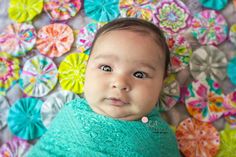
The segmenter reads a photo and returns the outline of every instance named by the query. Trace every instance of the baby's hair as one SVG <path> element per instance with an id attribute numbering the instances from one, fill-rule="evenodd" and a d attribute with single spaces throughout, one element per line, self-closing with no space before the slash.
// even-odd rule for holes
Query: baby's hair
<path id="1" fill-rule="evenodd" d="M 106 24 L 97 31 L 95 36 L 90 50 L 92 51 L 97 39 L 102 35 L 108 32 L 110 32 L 116 30 L 128 30 L 143 34 L 143 35 L 147 35 L 148 33 L 153 37 L 157 44 L 157 45 L 161 47 L 165 54 L 165 71 L 164 78 L 167 74 L 168 68 L 170 61 L 170 52 L 166 42 L 165 37 L 162 31 L 157 26 L 152 23 L 141 19 L 135 18 L 120 18 L 115 20 L 114 20 Z"/>

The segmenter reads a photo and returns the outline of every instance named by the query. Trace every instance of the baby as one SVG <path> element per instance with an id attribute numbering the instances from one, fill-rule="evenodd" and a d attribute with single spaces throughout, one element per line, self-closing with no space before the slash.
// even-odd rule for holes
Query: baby
<path id="1" fill-rule="evenodd" d="M 66 104 L 53 121 L 48 131 L 41 138 L 27 155 L 34 157 L 45 157 L 50 156 L 54 157 L 65 156 L 71 157 L 76 156 L 94 156 L 131 157 L 137 156 L 154 157 L 180 157 L 175 137 L 168 125 L 160 116 L 156 107 L 163 84 L 163 80 L 166 74 L 169 61 L 169 51 L 163 35 L 159 28 L 152 24 L 143 20 L 131 18 L 121 18 L 108 23 L 98 30 L 92 45 L 90 57 L 87 66 L 85 77 L 84 93 L 85 99 L 76 99 Z"/>

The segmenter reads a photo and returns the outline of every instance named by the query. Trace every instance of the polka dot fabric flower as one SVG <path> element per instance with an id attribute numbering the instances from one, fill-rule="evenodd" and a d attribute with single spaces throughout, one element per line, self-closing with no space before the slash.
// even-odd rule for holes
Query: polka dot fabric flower
<path id="1" fill-rule="evenodd" d="M 218 132 L 214 126 L 210 123 L 205 123 L 192 118 L 188 118 L 184 120 L 178 125 L 178 126 L 176 130 L 176 136 L 178 143 L 180 151 L 187 157 L 212 157 L 216 155 L 219 149 L 220 143 L 220 137 Z"/>
<path id="2" fill-rule="evenodd" d="M 190 115 L 191 115 L 195 118 L 201 121 L 208 122 L 212 122 L 220 118 L 223 114 L 225 110 L 224 105 L 223 107 L 224 96 L 222 93 L 222 91 L 217 82 L 209 78 L 205 78 L 207 79 L 197 80 L 192 82 L 188 87 L 188 89 L 185 97 L 185 101 L 186 107 Z"/>
<path id="3" fill-rule="evenodd" d="M 81 8 L 81 4 L 80 0 L 44 0 L 44 9 L 47 14 L 48 12 L 49 17 L 54 21 L 68 20 L 69 19 L 72 17 L 74 17 L 80 9 Z"/>
<path id="4" fill-rule="evenodd" d="M 84 79 L 85 71 L 88 58 L 88 55 L 84 53 L 73 53 L 69 55 L 61 62 L 61 63 L 59 67 L 59 81 L 61 86 L 64 90 L 68 90 L 78 94 L 82 94 L 83 93 Z"/>
<path id="5" fill-rule="evenodd" d="M 13 57 L 5 52 L 0 52 L 0 94 L 2 94 L 4 95 L 9 88 L 17 81 L 18 81 L 19 77 L 20 67 L 20 63 L 18 59 Z"/>
<path id="6" fill-rule="evenodd" d="M 0 36 L 0 48 L 1 50 L 10 54 L 13 56 L 18 57 L 26 55 L 27 52 L 31 50 L 34 46 L 36 42 L 36 32 L 33 26 L 34 25 L 23 23 L 21 24 L 12 24 L 7 27 Z"/>
<path id="7" fill-rule="evenodd" d="M 186 29 L 190 26 L 191 22 L 191 18 L 190 12 L 183 2 L 179 0 L 163 0 L 158 3 L 154 12 L 153 20 L 156 25 L 157 25 L 164 31 L 171 34 L 175 34 L 180 32 Z"/>
<path id="8" fill-rule="evenodd" d="M 46 57 L 41 55 L 38 55 L 33 57 L 26 61 L 23 68 L 20 78 L 20 86 L 21 88 L 27 95 L 37 97 L 41 97 L 47 95 L 55 86 L 57 82 L 58 78 L 58 73 L 57 68 L 53 61 L 50 59 Z"/>
<path id="9" fill-rule="evenodd" d="M 86 15 L 92 19 L 99 22 L 108 22 L 113 20 L 119 16 L 120 15 L 119 8 L 119 0 L 84 0 L 84 10 Z"/>
<path id="10" fill-rule="evenodd" d="M 199 48 L 194 51 L 191 57 L 190 62 L 190 71 L 194 79 L 200 79 L 208 77 L 210 77 L 216 80 L 221 81 L 225 79 L 226 78 L 226 74 L 227 60 L 225 53 L 218 49 L 217 47 L 209 45 L 210 46 L 204 46 Z"/>
<path id="11" fill-rule="evenodd" d="M 194 37 L 198 40 L 200 44 L 205 45 L 218 45 L 224 41 L 226 40 L 228 33 L 228 25 L 225 19 L 220 13 L 213 10 L 210 10 L 206 9 L 194 15 L 194 17 L 192 20 L 191 29 L 192 27 L 192 33 Z"/>
<path id="12" fill-rule="evenodd" d="M 134 0 L 121 0 L 119 4 L 120 12 L 122 17 L 133 17 L 143 19 L 151 22 L 153 14 L 154 10 L 154 4 L 156 3 L 151 0 L 138 0 L 140 1 Z"/>
<path id="13" fill-rule="evenodd" d="M 43 6 L 43 0 L 10 0 L 10 2 L 8 10 L 9 17 L 13 20 L 18 22 L 20 23 L 30 21 L 37 15 L 40 13 L 41 13 Z"/>
<path id="14" fill-rule="evenodd" d="M 68 25 L 59 23 L 55 23 L 53 24 L 47 25 L 41 28 L 38 33 L 38 38 L 36 43 L 37 47 L 37 48 L 42 54 L 47 56 L 50 57 L 59 57 L 70 50 L 71 47 L 74 40 L 73 32 L 71 28 Z"/>

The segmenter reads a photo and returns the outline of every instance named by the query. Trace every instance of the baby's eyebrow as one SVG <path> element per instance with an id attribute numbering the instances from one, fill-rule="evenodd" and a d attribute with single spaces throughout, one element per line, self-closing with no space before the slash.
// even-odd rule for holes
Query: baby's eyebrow
<path id="1" fill-rule="evenodd" d="M 110 54 L 100 54 L 102 55 L 98 55 L 94 57 L 94 60 L 101 59 L 109 59 L 107 58 L 112 59 L 118 60 L 118 57 L 114 55 Z"/>
<path id="2" fill-rule="evenodd" d="M 156 71 L 156 66 L 154 66 L 150 63 L 151 64 L 144 62 L 139 62 L 138 60 L 135 64 L 142 67 L 142 66 L 145 67 L 146 67 L 154 71 Z"/>

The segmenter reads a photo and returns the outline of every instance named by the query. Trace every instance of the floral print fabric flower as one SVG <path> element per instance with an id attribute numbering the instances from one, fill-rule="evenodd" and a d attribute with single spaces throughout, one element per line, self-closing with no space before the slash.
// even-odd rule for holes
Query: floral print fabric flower
<path id="1" fill-rule="evenodd" d="M 149 21 L 153 20 L 152 19 L 152 15 L 154 11 L 154 6 L 156 2 L 152 0 L 121 0 L 119 4 L 120 12 L 122 17 L 132 17 L 139 18 Z"/>
<path id="2" fill-rule="evenodd" d="M 80 0 L 44 0 L 44 9 L 47 14 L 48 12 L 49 17 L 54 21 L 68 20 L 69 19 L 72 17 L 74 17 L 80 9 L 81 8 L 81 4 Z"/>
<path id="3" fill-rule="evenodd" d="M 164 0 L 160 2 L 159 2 L 155 10 L 153 18 L 154 23 L 157 25 L 164 31 L 171 34 L 175 34 L 180 32 L 186 29 L 190 26 L 191 22 L 191 18 L 190 12 L 183 2 L 182 2 L 179 0 Z"/>
<path id="4" fill-rule="evenodd" d="M 185 101 L 186 107 L 190 115 L 191 115 L 195 118 L 201 121 L 208 122 L 212 122 L 220 118 L 223 114 L 225 110 L 224 105 L 223 107 L 224 96 L 220 87 L 218 83 L 210 78 L 205 78 L 207 79 L 196 80 L 191 83 L 188 87 L 188 90 L 186 94 Z"/>
<path id="5" fill-rule="evenodd" d="M 191 29 L 192 27 L 192 33 L 194 37 L 198 40 L 200 44 L 205 45 L 218 45 L 224 41 L 226 40 L 228 32 L 228 25 L 225 19 L 220 13 L 213 10 L 210 10 L 206 9 L 194 15 L 194 17 L 192 20 Z"/>
<path id="6" fill-rule="evenodd" d="M 190 45 L 183 35 L 166 35 L 166 40 L 171 53 L 170 56 L 171 67 L 171 71 L 176 72 L 177 72 L 184 69 L 188 66 L 190 58 L 190 57 L 192 54 L 192 49 Z"/>

